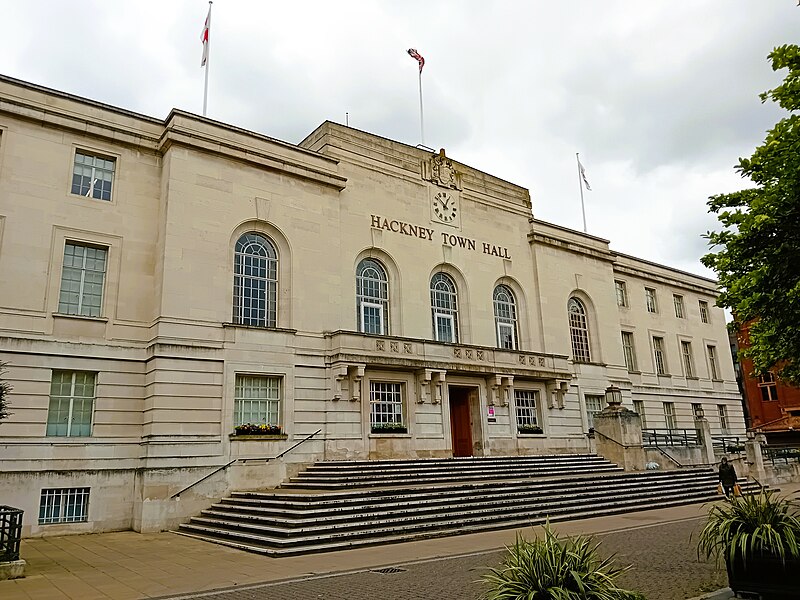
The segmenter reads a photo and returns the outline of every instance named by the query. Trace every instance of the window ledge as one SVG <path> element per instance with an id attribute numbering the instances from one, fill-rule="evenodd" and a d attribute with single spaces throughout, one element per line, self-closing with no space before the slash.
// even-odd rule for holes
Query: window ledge
<path id="1" fill-rule="evenodd" d="M 51 315 L 55 318 L 73 319 L 107 323 L 109 319 L 106 317 L 95 317 L 83 315 L 76 315 L 56 312 Z"/>
<path id="2" fill-rule="evenodd" d="M 232 441 L 277 441 L 288 440 L 288 434 L 276 434 L 254 435 L 238 435 L 234 433 L 229 435 L 229 439 Z"/>
<path id="3" fill-rule="evenodd" d="M 225 328 L 237 328 L 254 330 L 267 331 L 295 334 L 298 333 L 296 329 L 277 327 L 255 326 L 251 325 L 239 324 L 231 322 L 223 322 L 222 325 Z"/>
<path id="4" fill-rule="evenodd" d="M 544 432 L 539 434 L 533 433 L 522 433 L 518 432 L 517 435 L 518 437 L 531 438 L 542 438 L 547 437 L 545 433 Z"/>
<path id="5" fill-rule="evenodd" d="M 642 371 L 638 370 L 628 370 L 628 373 L 631 374 L 641 375 L 642 373 Z"/>
<path id="6" fill-rule="evenodd" d="M 696 376 L 687 376 L 686 379 L 689 380 L 694 380 L 699 381 L 700 377 Z"/>
<path id="7" fill-rule="evenodd" d="M 370 433 L 369 436 L 371 438 L 410 438 L 413 436 L 409 433 Z"/>
<path id="8" fill-rule="evenodd" d="M 713 381 L 711 382 L 720 383 L 724 383 L 725 379 L 715 378 L 711 380 Z"/>

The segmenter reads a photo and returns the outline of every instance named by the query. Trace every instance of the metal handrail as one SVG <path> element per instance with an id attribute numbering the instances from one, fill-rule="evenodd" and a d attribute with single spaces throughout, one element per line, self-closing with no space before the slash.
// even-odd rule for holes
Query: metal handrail
<path id="1" fill-rule="evenodd" d="M 664 450 L 658 446 L 655 446 L 655 449 L 674 463 L 680 468 L 684 468 L 686 465 L 683 464 L 669 454 Z"/>
<path id="2" fill-rule="evenodd" d="M 642 429 L 643 444 L 658 446 L 661 441 L 667 446 L 695 446 L 700 445 L 699 438 L 696 430 L 678 429 Z"/>
<path id="3" fill-rule="evenodd" d="M 594 435 L 599 435 L 604 438 L 616 444 L 624 449 L 635 448 L 640 446 L 633 445 L 629 446 L 624 444 L 596 430 L 593 431 Z"/>
<path id="4" fill-rule="evenodd" d="M 182 489 L 171 496 L 170 499 L 176 498 L 186 491 L 209 478 L 219 472 L 226 469 L 235 462 L 245 462 L 259 460 L 264 460 L 267 462 L 278 459 L 282 457 L 303 443 L 321 432 L 323 429 L 318 429 L 317 431 L 309 435 L 278 455 L 271 457 L 260 457 L 238 458 L 231 460 L 228 463 L 217 468 L 213 471 L 200 479 Z"/>

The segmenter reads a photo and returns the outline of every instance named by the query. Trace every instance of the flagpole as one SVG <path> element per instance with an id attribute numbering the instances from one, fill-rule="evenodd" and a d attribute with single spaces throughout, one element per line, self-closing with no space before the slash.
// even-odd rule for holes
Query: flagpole
<path id="1" fill-rule="evenodd" d="M 208 81 L 210 54 L 210 37 L 211 14 L 212 0 L 209 0 L 209 8 L 207 28 L 209 32 L 207 42 L 206 40 L 207 47 L 206 51 L 205 74 L 203 104 L 203 115 L 205 118 L 207 111 Z"/>
<path id="2" fill-rule="evenodd" d="M 583 184 L 580 164 L 579 157 L 579 153 L 576 152 L 576 157 L 578 173 L 578 179 L 580 192 L 581 204 L 583 223 L 583 229 L 584 233 L 587 233 L 587 228 L 585 210 L 583 188 Z"/>
<path id="3" fill-rule="evenodd" d="M 421 140 L 421 145 L 425 146 L 424 131 L 424 125 L 423 106 L 422 83 L 421 77 L 422 69 L 420 66 L 419 75 L 419 85 L 420 107 L 420 118 Z"/>

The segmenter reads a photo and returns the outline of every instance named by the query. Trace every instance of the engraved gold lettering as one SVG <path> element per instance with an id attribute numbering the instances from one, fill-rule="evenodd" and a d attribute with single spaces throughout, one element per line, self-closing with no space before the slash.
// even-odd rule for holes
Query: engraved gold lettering
<path id="1" fill-rule="evenodd" d="M 380 228 L 380 217 L 376 215 L 371 215 L 371 227 L 376 228 Z"/>

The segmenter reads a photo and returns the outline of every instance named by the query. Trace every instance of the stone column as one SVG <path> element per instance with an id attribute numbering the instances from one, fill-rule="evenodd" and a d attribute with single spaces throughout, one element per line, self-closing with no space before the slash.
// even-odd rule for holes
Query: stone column
<path id="1" fill-rule="evenodd" d="M 594 417 L 595 442 L 598 454 L 624 468 L 625 471 L 640 471 L 645 469 L 645 453 L 642 442 L 642 434 L 641 417 L 635 412 L 622 407 L 619 403 L 613 402 Z"/>
<path id="2" fill-rule="evenodd" d="M 764 465 L 762 451 L 762 444 L 766 439 L 763 433 L 754 434 L 748 433 L 748 438 L 745 443 L 746 455 L 748 464 L 750 471 L 750 476 L 754 478 L 762 484 L 766 483 L 766 472 Z"/>
<path id="3" fill-rule="evenodd" d="M 705 463 L 711 465 L 715 464 L 716 460 L 713 445 L 713 441 L 709 421 L 704 417 L 695 417 L 695 426 L 698 436 L 698 440 L 702 448 L 702 455 Z"/>

